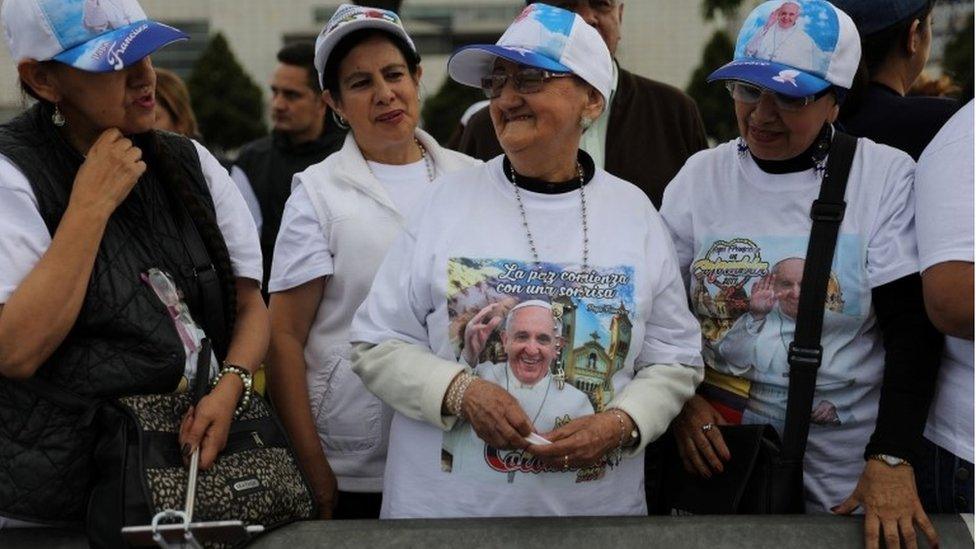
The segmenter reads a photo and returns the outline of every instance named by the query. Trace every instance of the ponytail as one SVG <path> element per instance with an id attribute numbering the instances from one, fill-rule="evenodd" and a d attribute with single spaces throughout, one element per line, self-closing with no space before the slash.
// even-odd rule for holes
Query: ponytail
<path id="1" fill-rule="evenodd" d="M 155 173 L 162 183 L 173 208 L 173 215 L 177 216 L 176 209 L 180 203 L 184 205 L 206 248 L 217 274 L 222 291 L 226 336 L 229 344 L 236 321 L 237 305 L 236 281 L 226 243 L 214 216 L 190 187 L 191 184 L 185 170 L 174 161 L 175 155 L 165 149 L 155 130 L 136 137 L 143 152 L 143 158 L 147 165 L 147 169 Z M 225 357 L 217 356 L 221 360 Z"/>

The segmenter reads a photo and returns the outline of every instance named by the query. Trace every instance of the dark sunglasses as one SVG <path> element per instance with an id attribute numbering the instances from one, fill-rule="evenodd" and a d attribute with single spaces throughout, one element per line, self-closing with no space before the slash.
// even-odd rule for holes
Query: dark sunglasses
<path id="1" fill-rule="evenodd" d="M 812 95 L 797 97 L 790 96 L 776 92 L 747 83 L 736 81 L 729 81 L 724 84 L 734 100 L 749 104 L 755 104 L 759 102 L 763 94 L 771 94 L 777 107 L 783 110 L 790 111 L 797 111 L 818 100 L 830 92 L 830 87 L 816 94 Z"/>
<path id="2" fill-rule="evenodd" d="M 496 72 L 482 78 L 481 87 L 488 99 L 494 99 L 500 96 L 510 77 L 513 81 L 517 92 L 525 94 L 539 93 L 546 81 L 556 78 L 571 77 L 573 73 L 558 73 L 532 67 L 521 67 L 513 75 L 506 72 Z"/>

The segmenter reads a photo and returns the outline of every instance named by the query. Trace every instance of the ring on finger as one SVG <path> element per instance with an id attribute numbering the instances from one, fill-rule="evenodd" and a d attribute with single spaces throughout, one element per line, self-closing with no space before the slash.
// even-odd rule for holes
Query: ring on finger
<path id="1" fill-rule="evenodd" d="M 707 433 L 715 427 L 714 423 L 709 422 L 701 426 L 700 428 L 703 433 Z"/>
<path id="2" fill-rule="evenodd" d="M 569 470 L 569 457 L 568 455 L 564 455 L 563 466 L 563 470 L 565 471 Z"/>

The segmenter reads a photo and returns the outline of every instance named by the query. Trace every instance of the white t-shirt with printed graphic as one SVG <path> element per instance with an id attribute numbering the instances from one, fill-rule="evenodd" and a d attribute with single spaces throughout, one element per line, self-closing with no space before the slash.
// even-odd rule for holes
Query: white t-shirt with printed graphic
<path id="1" fill-rule="evenodd" d="M 821 178 L 813 169 L 798 173 L 774 175 L 762 172 L 747 150 L 740 152 L 736 140 L 694 155 L 667 188 L 661 212 L 672 233 L 694 311 L 702 325 L 707 373 L 699 392 L 733 423 L 768 423 L 783 430 L 788 380 L 787 349 L 793 338 L 800 280 L 811 227 L 810 208 L 819 193 Z M 825 511 L 842 502 L 853 490 L 864 465 L 862 454 L 875 425 L 884 358 L 881 336 L 873 311 L 871 289 L 917 271 L 913 192 L 914 162 L 903 152 L 860 139 L 846 190 L 847 208 L 838 239 L 829 283 L 822 341 L 825 359 L 818 374 L 805 467 L 808 509 Z"/>
<path id="2" fill-rule="evenodd" d="M 701 364 L 698 327 L 689 311 L 670 240 L 659 214 L 637 188 L 599 169 L 585 188 L 590 266 L 582 270 L 583 235 L 580 193 L 545 194 L 520 191 L 541 264 L 535 266 L 513 188 L 503 173 L 501 156 L 486 164 L 444 176 L 429 200 L 414 212 L 407 229 L 392 246 L 352 327 L 351 341 L 378 344 L 394 339 L 428 348 L 441 359 L 461 361 L 465 325 L 487 305 L 499 303 L 507 307 L 532 298 L 550 301 L 563 345 L 556 363 L 564 370 L 567 385 L 554 400 L 567 402 L 566 414 L 576 416 L 583 400 L 571 396 L 586 393 L 600 411 L 634 378 L 636 370 L 650 364 Z M 549 470 L 529 454 L 495 452 L 481 443 L 480 459 L 467 459 L 457 471 L 444 459 L 459 442 L 459 428 L 446 434 L 433 425 L 397 413 L 393 422 L 385 476 L 382 518 L 428 517 L 578 515 L 645 515 L 642 453 L 611 468 L 605 466 L 568 473 Z M 489 339 L 477 362 L 505 363 L 501 345 Z"/>
<path id="3" fill-rule="evenodd" d="M 918 241 L 921 271 L 943 262 L 953 261 L 974 262 L 974 212 L 973 101 L 969 102 L 940 131 L 925 150 L 919 160 L 916 182 Z M 969 463 L 974 461 L 974 429 L 973 416 L 974 388 L 974 341 L 947 336 L 935 394 L 925 432 L 926 437 Z"/>
<path id="4" fill-rule="evenodd" d="M 483 363 L 473 370 L 476 376 L 501 386 L 515 397 L 538 433 L 544 433 L 555 429 L 573 419 L 594 413 L 594 407 L 585 393 L 568 383 L 560 384 L 554 375 L 548 374 L 531 386 L 520 383 L 515 377 L 507 363 Z M 489 482 L 497 475 L 496 470 L 505 468 L 504 462 L 519 454 L 518 450 L 513 451 L 497 450 L 481 440 L 467 422 L 458 422 L 452 431 L 445 436 L 442 458 L 442 469 L 448 468 L 453 472 L 467 473 L 466 468 L 471 468 L 472 476 L 477 475 Z M 560 482 L 568 487 L 575 483 L 578 471 L 567 472 L 551 471 L 546 475 L 554 480 L 548 482 Z M 508 482 L 515 482 L 519 475 L 510 473 Z M 490 464 L 488 468 L 484 467 L 486 460 Z"/>

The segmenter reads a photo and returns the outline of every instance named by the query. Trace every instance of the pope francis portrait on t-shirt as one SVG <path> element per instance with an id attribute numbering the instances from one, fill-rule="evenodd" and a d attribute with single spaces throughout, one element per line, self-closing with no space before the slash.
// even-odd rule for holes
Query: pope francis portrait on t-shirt
<path id="1" fill-rule="evenodd" d="M 506 315 L 500 338 L 508 360 L 503 363 L 484 362 L 475 366 L 474 373 L 481 378 L 505 388 L 519 403 L 532 422 L 536 433 L 545 433 L 578 417 L 594 413 L 594 408 L 586 394 L 552 374 L 552 367 L 560 352 L 561 340 L 551 304 L 540 300 L 529 300 L 516 305 Z M 474 470 L 497 474 L 508 472 L 543 472 L 532 470 L 531 457 L 518 451 L 508 452 L 493 449 L 480 440 L 466 422 L 445 436 L 444 469 L 456 472 Z"/>

